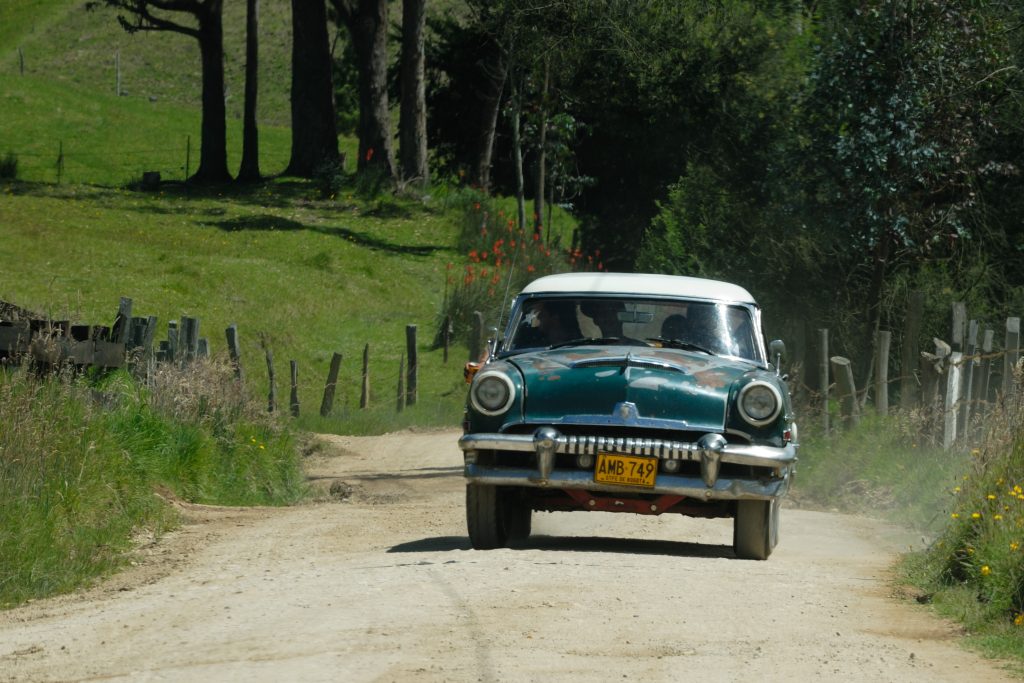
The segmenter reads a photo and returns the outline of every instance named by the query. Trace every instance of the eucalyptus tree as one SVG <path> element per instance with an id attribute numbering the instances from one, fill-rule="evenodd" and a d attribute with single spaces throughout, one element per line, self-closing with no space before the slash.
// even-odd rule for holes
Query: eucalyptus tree
<path id="1" fill-rule="evenodd" d="M 331 70 L 330 51 L 327 28 L 327 12 L 324 0 L 291 0 L 293 37 L 292 48 L 291 115 L 291 155 L 285 174 L 310 178 L 319 168 L 336 163 L 339 156 Z"/>
<path id="2" fill-rule="evenodd" d="M 399 150 L 401 174 L 404 180 L 410 180 L 425 186 L 429 181 L 427 146 L 425 83 L 425 60 L 424 39 L 426 0 L 403 0 L 401 60 L 400 65 L 400 78 L 401 90 L 399 132 L 400 144 Z"/>
<path id="3" fill-rule="evenodd" d="M 395 178 L 395 171 L 387 83 L 388 54 L 387 49 L 388 15 L 388 0 L 330 0 L 337 18 L 348 30 L 355 52 L 358 71 L 358 93 L 359 107 L 357 172 L 365 172 L 370 170 L 388 180 Z"/>
<path id="4" fill-rule="evenodd" d="M 198 42 L 201 57 L 202 97 L 200 163 L 191 180 L 202 183 L 219 183 L 232 179 L 227 167 L 224 89 L 223 0 L 92 0 L 85 5 L 90 9 L 105 6 L 119 10 L 117 18 L 123 28 L 130 33 L 145 31 L 174 32 L 194 38 Z"/>

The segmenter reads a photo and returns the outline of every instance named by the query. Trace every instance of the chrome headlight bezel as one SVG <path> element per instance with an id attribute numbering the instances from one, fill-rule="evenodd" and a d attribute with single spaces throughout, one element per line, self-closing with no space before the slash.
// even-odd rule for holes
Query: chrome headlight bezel
<path id="1" fill-rule="evenodd" d="M 481 414 L 491 416 L 501 415 L 508 411 L 514 403 L 516 396 L 516 388 L 511 378 L 504 372 L 493 370 L 479 372 L 474 379 L 469 395 L 472 407 Z M 492 407 L 486 407 L 479 396 L 482 387 L 493 383 L 498 382 L 504 386 L 506 393 L 504 400 Z"/>
<path id="2" fill-rule="evenodd" d="M 776 420 L 782 410 L 783 402 L 780 390 L 773 384 L 758 379 L 744 386 L 739 393 L 737 400 L 737 408 L 742 418 L 751 425 L 761 427 L 769 424 Z M 755 418 L 748 410 L 746 403 L 751 391 L 760 390 L 768 390 L 774 402 L 774 408 L 767 417 Z"/>

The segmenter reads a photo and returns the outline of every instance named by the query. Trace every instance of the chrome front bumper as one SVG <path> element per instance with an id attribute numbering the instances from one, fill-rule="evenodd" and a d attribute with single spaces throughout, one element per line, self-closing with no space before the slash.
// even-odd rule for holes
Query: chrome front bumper
<path id="1" fill-rule="evenodd" d="M 659 472 L 654 487 L 643 492 L 681 495 L 691 498 L 711 500 L 772 499 L 781 497 L 788 491 L 797 459 L 797 446 L 791 443 L 783 447 L 730 444 L 719 434 L 708 434 L 694 443 L 653 439 L 563 435 L 551 427 L 540 427 L 532 435 L 506 434 L 467 434 L 460 438 L 459 445 L 464 452 L 465 476 L 469 482 L 506 486 L 522 486 L 614 492 L 636 492 L 636 487 L 595 483 L 591 472 L 583 470 L 554 470 L 555 456 L 559 454 L 596 456 L 599 452 L 655 457 L 662 461 L 675 460 L 700 462 L 700 478 Z M 482 465 L 477 462 L 480 450 L 536 452 L 537 468 L 528 468 Z M 722 462 L 770 469 L 771 476 L 735 478 L 718 476 Z"/>

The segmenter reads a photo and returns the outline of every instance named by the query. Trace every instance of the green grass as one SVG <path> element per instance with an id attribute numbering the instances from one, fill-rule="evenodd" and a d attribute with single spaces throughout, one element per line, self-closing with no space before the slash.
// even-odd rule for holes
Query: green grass
<path id="1" fill-rule="evenodd" d="M 405 353 L 406 325 L 418 325 L 420 399 L 433 408 L 446 405 L 444 415 L 428 415 L 429 422 L 457 424 L 461 397 L 453 395 L 467 352 L 464 346 L 452 350 L 452 363 L 441 363 L 442 350 L 430 350 L 443 297 L 447 262 L 457 257 L 452 249 L 456 219 L 438 199 L 436 206 L 410 201 L 319 201 L 309 183 L 282 181 L 231 195 L 146 194 L 105 188 L 17 183 L 0 186 L 0 210 L 7 252 L 19 256 L 6 265 L 0 298 L 53 317 L 95 324 L 111 324 L 120 296 L 132 297 L 135 315 L 157 315 L 165 339 L 166 321 L 187 315 L 200 318 L 200 330 L 217 353 L 225 353 L 224 328 L 237 323 L 242 345 L 242 362 L 253 391 L 264 397 L 269 384 L 261 339 L 274 354 L 279 404 L 288 406 L 289 360 L 297 360 L 301 412 L 318 412 L 330 359 L 336 350 L 344 355 L 336 401 L 341 415 L 358 410 L 363 348 L 369 343 L 372 403 L 393 410 L 400 358 Z"/>
<path id="2" fill-rule="evenodd" d="M 173 510 L 153 494 L 158 488 L 190 501 L 221 504 L 289 504 L 306 494 L 293 432 L 240 401 L 229 369 L 205 364 L 184 371 L 161 371 L 151 388 L 143 389 L 124 373 L 97 379 L 54 377 L 41 380 L 25 371 L 0 373 L 0 607 L 71 590 L 122 565 L 130 556 L 135 535 L 145 531 L 158 535 L 176 522 Z"/>
<path id="3" fill-rule="evenodd" d="M 200 116 L 196 110 L 162 101 L 152 102 L 135 98 L 123 98 L 67 86 L 51 79 L 0 74 L 0 107 L 5 113 L 0 119 L 0 154 L 15 153 L 18 157 L 19 179 L 55 183 L 59 180 L 66 184 L 85 183 L 119 186 L 140 178 L 144 171 L 160 171 L 164 180 L 184 180 L 187 162 L 192 174 L 198 165 L 200 142 Z M 261 170 L 266 174 L 280 173 L 288 163 L 290 134 L 286 128 L 263 126 L 260 131 Z M 228 127 L 228 168 L 236 171 L 241 155 L 241 123 L 231 120 Z M 63 157 L 63 170 L 59 175 L 57 162 Z"/>
<path id="4" fill-rule="evenodd" d="M 151 98 L 162 104 L 198 110 L 201 92 L 199 51 L 196 39 L 172 32 L 142 32 L 128 35 L 119 25 L 116 12 L 105 8 L 86 12 L 84 0 L 6 0 L 0 4 L 0 75 L 19 74 L 19 46 L 24 56 L 25 76 L 33 81 L 99 95 L 116 96 L 115 54 L 119 55 L 123 100 L 147 104 Z M 291 41 L 290 7 L 288 3 L 260 3 L 260 86 L 258 117 L 262 124 L 285 127 L 290 121 L 289 93 Z M 226 106 L 229 121 L 240 121 L 244 102 L 245 2 L 227 2 L 224 9 Z"/>

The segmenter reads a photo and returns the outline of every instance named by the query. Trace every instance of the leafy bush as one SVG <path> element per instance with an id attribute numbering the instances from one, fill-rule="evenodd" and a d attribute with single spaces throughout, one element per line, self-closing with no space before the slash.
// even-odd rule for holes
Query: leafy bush
<path id="1" fill-rule="evenodd" d="M 445 297 L 440 317 L 450 316 L 454 336 L 468 343 L 475 310 L 483 313 L 487 325 L 496 325 L 505 322 L 506 307 L 511 298 L 531 281 L 541 276 L 565 271 L 604 270 L 599 251 L 586 256 L 580 249 L 563 248 L 559 242 L 546 243 L 538 233 L 518 228 L 515 217 L 499 207 L 496 201 L 481 194 L 458 194 L 452 201 L 466 202 L 458 246 L 468 260 L 460 269 L 453 263 L 446 264 Z"/>

